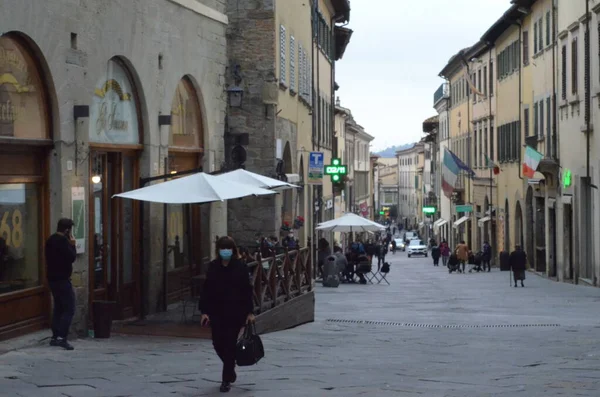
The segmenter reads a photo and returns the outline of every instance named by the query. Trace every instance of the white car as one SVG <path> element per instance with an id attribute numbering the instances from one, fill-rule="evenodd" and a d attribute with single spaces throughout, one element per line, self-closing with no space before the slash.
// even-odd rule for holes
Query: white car
<path id="1" fill-rule="evenodd" d="M 428 256 L 428 251 L 427 246 L 422 242 L 424 241 L 417 239 L 413 239 L 415 240 L 411 240 L 407 248 L 407 253 L 409 258 L 414 255 L 422 255 L 426 257 Z"/>

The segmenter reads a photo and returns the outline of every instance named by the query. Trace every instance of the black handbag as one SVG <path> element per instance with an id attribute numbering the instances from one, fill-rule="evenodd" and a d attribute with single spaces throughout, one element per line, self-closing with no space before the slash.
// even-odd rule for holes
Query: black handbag
<path id="1" fill-rule="evenodd" d="M 246 324 L 242 337 L 238 340 L 236 348 L 236 362 L 238 366 L 251 366 L 257 364 L 264 356 L 264 347 L 261 339 L 256 332 L 255 323 Z"/>

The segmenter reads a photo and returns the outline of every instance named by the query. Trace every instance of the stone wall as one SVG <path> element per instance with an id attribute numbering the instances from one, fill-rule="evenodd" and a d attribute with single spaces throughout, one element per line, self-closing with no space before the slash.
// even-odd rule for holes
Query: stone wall
<path id="1" fill-rule="evenodd" d="M 158 123 L 158 114 L 170 114 L 172 99 L 179 80 L 188 74 L 197 86 L 203 112 L 207 166 L 221 163 L 223 156 L 223 139 L 226 97 L 223 90 L 226 62 L 226 27 L 223 23 L 199 14 L 170 1 L 160 0 L 117 0 L 109 1 L 83 0 L 50 0 L 42 2 L 34 0 L 3 0 L 0 21 L 3 32 L 21 32 L 37 51 L 50 86 L 50 98 L 52 110 L 52 126 L 55 148 L 51 154 L 50 185 L 51 220 L 52 230 L 58 219 L 71 213 L 71 186 L 83 186 L 89 190 L 89 146 L 88 142 L 89 120 L 81 119 L 76 123 L 73 116 L 73 105 L 90 105 L 97 82 L 106 72 L 107 62 L 117 55 L 126 63 L 133 77 L 139 96 L 144 149 L 140 162 L 141 176 L 163 174 L 162 159 L 168 155 L 165 139 L 161 139 Z M 144 279 L 147 296 L 146 307 L 152 311 L 156 308 L 161 286 L 162 236 L 162 205 L 146 206 L 144 246 L 148 248 L 146 273 Z M 82 333 L 87 329 L 88 297 L 88 269 L 89 259 L 87 253 L 78 257 L 73 278 L 79 305 L 73 327 Z M 226 206 L 216 203 L 211 209 L 211 236 L 222 235 L 226 230 Z M 224 12 L 224 0 L 202 0 L 201 2 Z M 76 166 L 68 171 L 66 161 L 72 161 Z M 72 34 L 77 34 L 74 47 Z"/>
<path id="2" fill-rule="evenodd" d="M 275 141 L 277 132 L 275 106 L 264 104 L 263 91 L 267 85 L 271 87 L 276 84 L 275 69 L 275 49 L 276 37 L 274 0 L 255 0 L 250 3 L 236 0 L 228 0 L 227 9 L 229 24 L 227 31 L 228 45 L 229 72 L 226 77 L 228 86 L 234 84 L 232 70 L 238 65 L 241 78 L 241 86 L 244 90 L 243 109 L 230 109 L 228 123 L 230 134 L 248 133 L 247 158 L 245 165 L 247 170 L 269 176 L 274 176 L 276 164 L 275 153 Z M 255 241 L 255 234 L 277 235 L 279 227 L 277 216 L 281 211 L 276 209 L 282 200 L 278 197 L 262 197 L 232 201 L 228 202 L 228 233 L 242 245 L 251 244 Z"/>

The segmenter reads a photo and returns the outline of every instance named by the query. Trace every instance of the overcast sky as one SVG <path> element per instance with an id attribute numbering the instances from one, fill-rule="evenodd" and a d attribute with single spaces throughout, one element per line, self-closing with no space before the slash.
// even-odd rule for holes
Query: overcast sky
<path id="1" fill-rule="evenodd" d="M 433 106 L 433 94 L 443 81 L 438 75 L 450 57 L 463 48 L 474 44 L 483 34 L 510 6 L 510 0 L 351 0 L 351 17 L 348 27 L 355 31 L 343 59 L 336 64 L 336 80 L 340 86 L 337 94 L 340 98 L 342 106 L 350 108 L 355 118 L 375 139 L 372 144 L 372 150 L 377 151 L 393 145 L 415 142 L 422 137 L 422 122 L 427 118 L 437 114 Z"/>

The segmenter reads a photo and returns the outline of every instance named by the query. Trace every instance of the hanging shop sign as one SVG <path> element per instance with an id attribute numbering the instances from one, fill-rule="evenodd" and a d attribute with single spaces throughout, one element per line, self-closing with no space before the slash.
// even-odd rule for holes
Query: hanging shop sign
<path id="1" fill-rule="evenodd" d="M 77 254 L 85 253 L 85 219 L 86 215 L 85 206 L 85 191 L 84 187 L 72 187 L 72 218 L 75 224 L 72 231 L 73 237 L 76 241 L 76 250 Z"/>
<path id="2" fill-rule="evenodd" d="M 133 95 L 133 87 L 125 68 L 115 61 L 109 61 L 108 74 L 99 81 L 94 92 L 93 101 L 90 111 L 90 142 L 109 144 L 139 144 L 139 139 L 137 105 Z"/>

